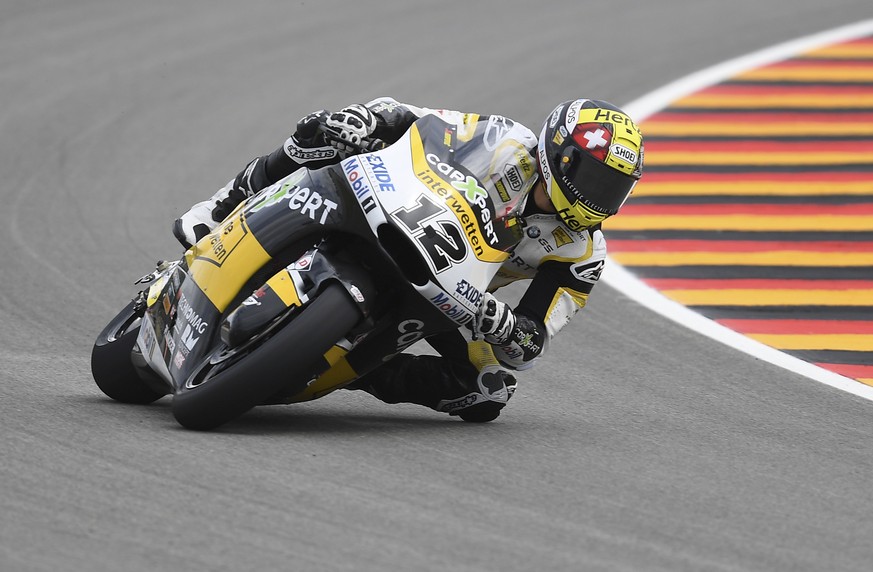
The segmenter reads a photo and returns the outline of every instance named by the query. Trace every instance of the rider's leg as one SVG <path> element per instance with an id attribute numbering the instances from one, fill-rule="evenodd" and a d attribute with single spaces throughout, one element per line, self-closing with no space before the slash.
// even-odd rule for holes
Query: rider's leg
<path id="1" fill-rule="evenodd" d="M 458 352 L 452 352 L 452 357 L 444 356 L 400 354 L 388 362 L 349 385 L 347 389 L 363 390 L 387 403 L 415 403 L 439 411 L 457 415 L 466 421 L 485 422 L 495 419 L 515 391 L 517 379 L 506 369 L 489 369 L 479 372 L 465 357 L 461 358 Z M 463 340 L 459 333 L 454 332 L 459 340 Z"/>

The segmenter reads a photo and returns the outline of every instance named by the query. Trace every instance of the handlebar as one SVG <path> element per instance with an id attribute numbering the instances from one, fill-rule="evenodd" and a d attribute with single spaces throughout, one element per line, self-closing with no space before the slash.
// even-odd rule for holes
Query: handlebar
<path id="1" fill-rule="evenodd" d="M 360 153 L 366 153 L 381 150 L 388 146 L 386 142 L 377 138 L 367 138 L 363 139 L 361 144 L 355 144 L 341 139 L 338 133 L 324 123 L 324 122 L 318 121 L 318 130 L 324 137 L 326 141 L 334 140 L 342 143 L 344 146 L 353 148 Z"/>

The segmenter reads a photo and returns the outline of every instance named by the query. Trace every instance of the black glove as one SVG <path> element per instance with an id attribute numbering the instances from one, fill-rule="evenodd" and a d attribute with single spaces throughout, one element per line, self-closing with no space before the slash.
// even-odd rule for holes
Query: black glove
<path id="1" fill-rule="evenodd" d="M 364 140 L 370 137 L 377 128 L 377 118 L 366 106 L 359 104 L 354 104 L 333 113 L 325 120 L 325 125 L 331 132 L 327 137 L 329 144 L 335 148 L 343 158 L 360 151 Z"/>
<path id="2" fill-rule="evenodd" d="M 482 302 L 475 323 L 475 332 L 482 335 L 486 342 L 497 345 L 505 345 L 510 339 L 516 324 L 516 318 L 511 308 L 506 304 L 498 300 L 492 295 L 486 292 L 483 296 Z"/>

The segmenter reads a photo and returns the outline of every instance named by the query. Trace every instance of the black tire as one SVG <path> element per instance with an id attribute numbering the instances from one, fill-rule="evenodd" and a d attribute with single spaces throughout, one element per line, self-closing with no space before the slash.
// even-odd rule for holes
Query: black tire
<path id="1" fill-rule="evenodd" d="M 135 303 L 131 302 L 109 323 L 99 335 L 92 350 L 91 361 L 91 369 L 94 380 L 103 393 L 114 400 L 126 403 L 143 404 L 151 403 L 168 393 L 159 391 L 141 378 L 131 360 L 131 354 L 137 338 L 140 327 L 140 315 L 133 310 Z"/>
<path id="2" fill-rule="evenodd" d="M 206 380 L 196 385 L 185 384 L 174 396 L 172 406 L 174 417 L 184 427 L 197 430 L 210 430 L 236 418 L 283 390 L 293 390 L 296 384 L 301 391 L 323 361 L 323 354 L 357 324 L 361 316 L 358 309 L 343 286 L 332 282 L 302 312 L 276 333 L 239 360 L 216 372 L 211 372 Z"/>

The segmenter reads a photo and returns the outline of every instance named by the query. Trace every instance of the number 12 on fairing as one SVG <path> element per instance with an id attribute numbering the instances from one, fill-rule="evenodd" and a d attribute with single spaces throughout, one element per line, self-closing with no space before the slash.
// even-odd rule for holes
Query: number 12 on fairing
<path id="1" fill-rule="evenodd" d="M 466 258 L 467 252 L 466 240 L 462 230 L 458 224 L 452 221 L 441 220 L 423 224 L 430 219 L 445 212 L 444 208 L 426 195 L 419 195 L 414 206 L 410 208 L 404 207 L 390 214 L 401 223 L 421 246 L 433 265 L 435 272 L 439 273 L 451 267 L 453 263 L 460 263 Z"/>

